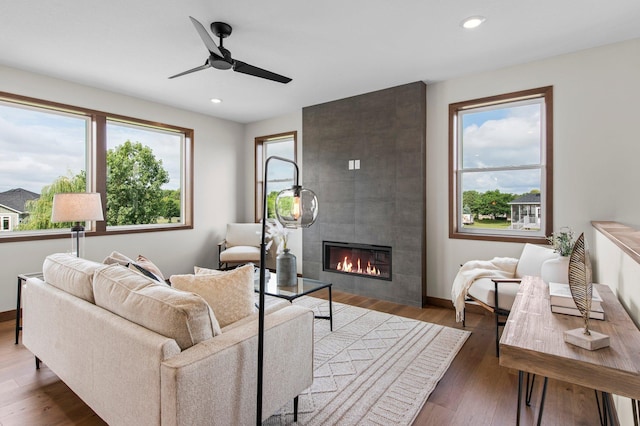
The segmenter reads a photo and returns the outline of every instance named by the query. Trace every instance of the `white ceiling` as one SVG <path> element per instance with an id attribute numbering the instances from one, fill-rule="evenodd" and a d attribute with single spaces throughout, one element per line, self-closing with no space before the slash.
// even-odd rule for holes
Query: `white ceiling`
<path id="1" fill-rule="evenodd" d="M 175 0 L 18 0 L 0 2 L 0 64 L 64 79 L 243 123 L 256 121 L 295 111 L 307 106 L 420 80 L 430 82 L 526 62 L 614 42 L 640 37 L 640 0 L 405 0 L 401 1 L 381 0 L 237 0 L 233 1 Z M 223 43 L 236 59 L 291 77 L 294 81 L 285 85 L 231 71 L 208 69 L 170 80 L 169 76 L 203 64 L 208 54 L 188 16 L 198 19 L 208 30 L 211 21 L 224 21 L 233 26 L 233 34 Z M 470 15 L 484 15 L 487 19 L 484 25 L 473 31 L 461 29 L 460 22 Z M 224 100 L 216 106 L 209 101 L 213 96 Z"/>

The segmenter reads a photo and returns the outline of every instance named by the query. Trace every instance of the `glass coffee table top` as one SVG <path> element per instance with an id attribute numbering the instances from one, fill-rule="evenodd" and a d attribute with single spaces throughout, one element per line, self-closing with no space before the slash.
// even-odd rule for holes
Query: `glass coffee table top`
<path id="1" fill-rule="evenodd" d="M 333 327 L 332 308 L 332 298 L 331 289 L 332 283 L 324 282 L 312 279 L 301 277 L 297 277 L 297 285 L 282 287 L 277 285 L 277 277 L 275 273 L 269 273 L 265 278 L 265 294 L 271 296 L 285 299 L 291 302 L 298 298 L 326 288 L 328 290 L 329 312 L 329 316 L 320 316 L 316 315 L 317 318 L 330 320 L 330 330 L 332 331 Z M 254 288 L 255 292 L 260 292 L 260 285 L 259 278 L 254 280 Z"/>
<path id="2" fill-rule="evenodd" d="M 275 273 L 271 273 L 266 277 L 265 290 L 265 294 L 278 297 L 285 298 L 291 300 L 325 288 L 330 288 L 332 284 L 316 280 L 300 277 L 297 278 L 297 284 L 293 286 L 281 287 L 277 285 L 277 278 Z M 259 290 L 259 280 L 254 280 L 254 288 L 257 293 Z"/>

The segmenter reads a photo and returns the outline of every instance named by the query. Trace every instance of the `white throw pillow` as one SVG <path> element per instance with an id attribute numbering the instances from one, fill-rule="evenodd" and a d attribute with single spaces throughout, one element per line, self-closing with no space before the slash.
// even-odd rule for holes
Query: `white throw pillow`
<path id="1" fill-rule="evenodd" d="M 218 275 L 223 274 L 227 271 L 224 271 L 213 269 L 206 268 L 195 266 L 194 267 L 194 271 L 195 275 Z"/>
<path id="2" fill-rule="evenodd" d="M 252 263 L 229 271 L 222 271 L 218 274 L 195 275 L 191 274 L 185 275 L 174 275 L 170 277 L 171 284 L 176 289 L 193 292 L 204 298 L 212 309 L 221 328 L 249 316 L 255 312 L 254 291 L 254 267 Z"/>

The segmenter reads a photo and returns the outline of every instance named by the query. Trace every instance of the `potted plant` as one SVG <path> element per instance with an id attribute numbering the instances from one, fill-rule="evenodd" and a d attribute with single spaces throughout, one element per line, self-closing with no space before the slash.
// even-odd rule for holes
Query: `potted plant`
<path id="1" fill-rule="evenodd" d="M 560 256 L 556 259 L 546 260 L 541 267 L 541 274 L 543 281 L 547 282 L 569 283 L 568 279 L 569 257 L 573 249 L 574 243 L 574 234 L 571 228 L 566 226 L 561 228 L 558 232 L 554 232 L 551 236 L 547 237 L 549 243 Z"/>

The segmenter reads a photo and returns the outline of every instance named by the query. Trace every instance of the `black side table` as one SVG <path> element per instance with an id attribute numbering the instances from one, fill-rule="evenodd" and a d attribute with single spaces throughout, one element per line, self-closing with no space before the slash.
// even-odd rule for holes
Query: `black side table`
<path id="1" fill-rule="evenodd" d="M 15 338 L 15 344 L 18 344 L 19 338 L 19 333 L 22 329 L 21 322 L 21 300 L 22 286 L 26 281 L 28 279 L 33 277 L 42 278 L 43 276 L 42 272 L 36 272 L 32 273 L 19 274 L 17 277 L 17 300 L 16 315 Z"/>

